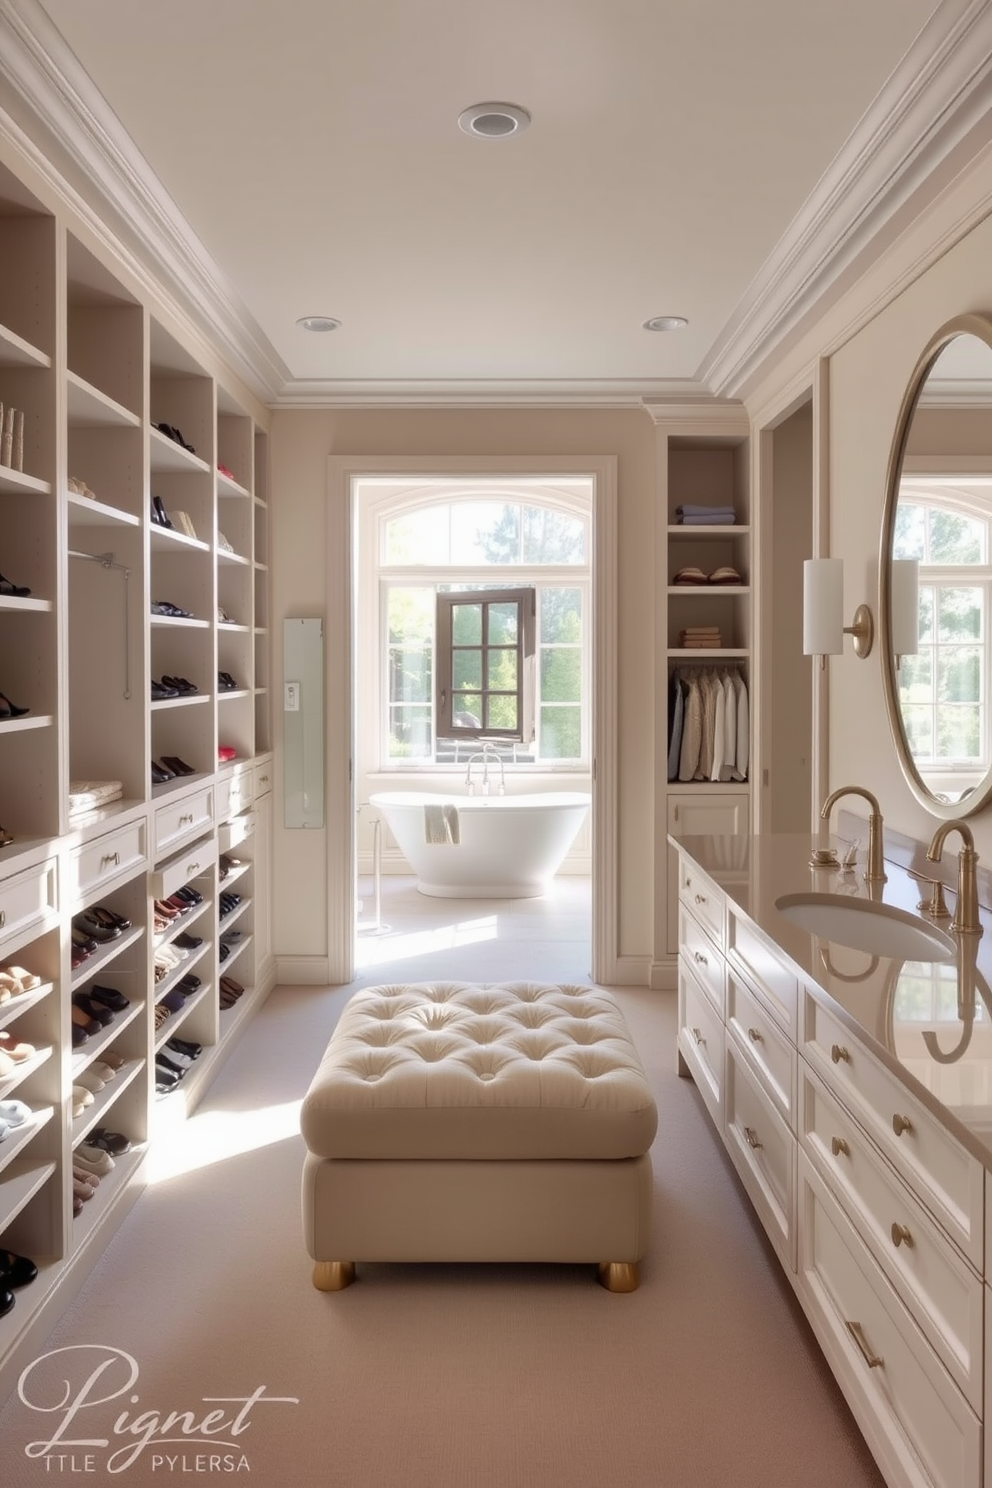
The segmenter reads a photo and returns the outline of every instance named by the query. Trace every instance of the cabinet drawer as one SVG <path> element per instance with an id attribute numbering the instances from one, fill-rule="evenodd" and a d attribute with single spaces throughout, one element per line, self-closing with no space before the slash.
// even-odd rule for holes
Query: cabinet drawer
<path id="1" fill-rule="evenodd" d="M 866 1129 L 887 1158 L 979 1272 L 984 1263 L 984 1168 L 905 1087 L 903 1083 L 864 1048 L 855 1035 L 808 990 L 804 1018 L 804 1055 L 832 1093 Z"/>
<path id="2" fill-rule="evenodd" d="M 218 779 L 216 787 L 216 810 L 217 820 L 221 822 L 238 815 L 252 804 L 253 798 L 253 774 L 250 766 L 244 766 L 236 773 Z"/>
<path id="3" fill-rule="evenodd" d="M 830 1184 L 859 1234 L 926 1335 L 934 1349 L 976 1412 L 982 1411 L 983 1287 L 980 1279 L 878 1153 L 868 1137 L 811 1073 L 804 1073 L 802 1099 L 802 1142 L 812 1161 Z"/>
<path id="4" fill-rule="evenodd" d="M 57 860 L 49 859 L 43 863 L 22 871 L 0 882 L 0 948 L 7 941 L 36 927 L 40 930 L 48 922 L 52 921 L 57 911 Z"/>
<path id="5" fill-rule="evenodd" d="M 254 761 L 253 776 L 253 796 L 256 798 L 271 791 L 273 784 L 273 767 L 271 757 Z"/>
<path id="6" fill-rule="evenodd" d="M 705 927 L 719 948 L 723 950 L 725 943 L 725 898 L 722 892 L 689 860 L 682 856 L 680 860 L 679 901 L 693 917 Z"/>
<path id="7" fill-rule="evenodd" d="M 974 1488 L 981 1480 L 981 1424 L 930 1349 L 929 1345 L 854 1233 L 832 1195 L 800 1153 L 800 1281 L 808 1315 L 833 1361 L 835 1373 L 880 1461 L 886 1479 L 919 1488 Z"/>
<path id="8" fill-rule="evenodd" d="M 680 959 L 684 959 L 708 995 L 722 1020 L 724 1016 L 725 996 L 724 958 L 691 914 L 682 908 L 680 912 Z"/>
<path id="9" fill-rule="evenodd" d="M 728 917 L 728 958 L 732 965 L 738 966 L 787 1032 L 793 1043 L 798 1041 L 797 1019 L 799 1002 L 797 977 L 781 964 L 781 954 L 746 923 L 732 913 Z"/>
<path id="10" fill-rule="evenodd" d="M 794 1272 L 796 1264 L 795 1251 L 796 1235 L 795 1210 L 796 1139 L 761 1088 L 732 1040 L 728 1038 L 726 1046 L 725 1077 L 725 1143 L 757 1212 L 784 1265 Z"/>
<path id="11" fill-rule="evenodd" d="M 680 960 L 679 969 L 679 1044 L 717 1128 L 722 1134 L 723 1122 L 724 1027 L 707 995 L 702 990 L 690 970 Z"/>
<path id="12" fill-rule="evenodd" d="M 797 1051 L 767 1009 L 740 978 L 728 966 L 726 976 L 727 1024 L 740 1043 L 741 1051 L 770 1099 L 791 1128 L 795 1130 Z"/>
<path id="13" fill-rule="evenodd" d="M 147 858 L 147 842 L 146 821 L 142 818 L 92 840 L 72 851 L 70 862 L 70 897 L 74 903 L 87 898 L 128 870 L 140 867 Z"/>
<path id="14" fill-rule="evenodd" d="M 196 877 L 206 873 L 217 860 L 217 843 L 212 836 L 191 845 L 182 853 L 160 865 L 157 870 L 149 875 L 149 885 L 152 897 L 158 899 L 168 898 Z"/>
<path id="15" fill-rule="evenodd" d="M 210 787 L 199 792 L 160 806 L 155 813 L 155 846 L 156 858 L 178 846 L 185 839 L 201 835 L 213 825 L 214 788 Z"/>

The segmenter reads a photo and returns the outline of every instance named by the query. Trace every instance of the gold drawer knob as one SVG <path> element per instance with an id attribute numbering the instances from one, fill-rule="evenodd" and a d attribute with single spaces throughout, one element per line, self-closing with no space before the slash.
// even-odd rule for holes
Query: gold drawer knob
<path id="1" fill-rule="evenodd" d="M 743 1130 L 745 1138 L 749 1146 L 753 1149 L 760 1149 L 763 1145 L 754 1129 L 748 1126 L 744 1126 Z"/>
<path id="2" fill-rule="evenodd" d="M 892 1126 L 896 1135 L 900 1136 L 905 1133 L 911 1133 L 913 1130 L 913 1125 L 910 1119 L 903 1115 L 897 1113 L 892 1116 Z"/>
<path id="3" fill-rule="evenodd" d="M 751 1027 L 747 1029 L 748 1038 L 753 1042 L 757 1043 L 762 1041 L 762 1035 L 758 1029 Z"/>
<path id="4" fill-rule="evenodd" d="M 694 954 L 694 958 L 697 963 L 708 964 L 708 959 L 705 954 L 695 950 Z"/>
<path id="5" fill-rule="evenodd" d="M 695 897 L 695 904 L 705 904 L 708 902 L 705 896 L 704 896 L 696 892 Z"/>
<path id="6" fill-rule="evenodd" d="M 832 1155 L 836 1157 L 840 1155 L 850 1156 L 850 1151 L 849 1146 L 846 1140 L 841 1137 L 834 1136 L 831 1140 L 831 1149 Z"/>
<path id="7" fill-rule="evenodd" d="M 836 1044 L 832 1044 L 830 1053 L 832 1062 L 836 1064 L 843 1062 L 850 1062 L 850 1054 L 846 1047 Z"/>
<path id="8" fill-rule="evenodd" d="M 897 1248 L 904 1244 L 910 1248 L 913 1246 L 913 1239 L 909 1228 L 894 1221 L 891 1227 L 891 1235 L 893 1243 Z"/>
<path id="9" fill-rule="evenodd" d="M 882 1366 L 885 1361 L 880 1357 L 873 1354 L 866 1340 L 860 1322 L 845 1320 L 845 1324 L 848 1330 L 869 1368 L 876 1368 Z"/>
<path id="10" fill-rule="evenodd" d="M 697 1027 L 693 1027 L 690 1031 L 694 1040 L 697 1045 L 705 1044 L 705 1039 L 701 1033 L 701 1030 Z"/>

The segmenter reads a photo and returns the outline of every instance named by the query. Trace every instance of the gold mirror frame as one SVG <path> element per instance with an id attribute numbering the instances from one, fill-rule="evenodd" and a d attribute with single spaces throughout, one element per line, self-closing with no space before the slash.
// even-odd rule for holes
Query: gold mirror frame
<path id="1" fill-rule="evenodd" d="M 962 335 L 974 336 L 992 349 L 992 318 L 977 313 L 963 315 L 950 320 L 935 333 L 917 362 L 901 404 L 888 464 L 880 543 L 878 624 L 884 696 L 891 732 L 903 774 L 916 799 L 933 815 L 948 820 L 973 815 L 986 807 L 992 799 L 992 767 L 967 798 L 956 802 L 944 802 L 937 799 L 920 775 L 911 752 L 899 703 L 895 658 L 892 645 L 891 600 L 891 552 L 902 471 L 911 425 L 923 387 L 936 359 L 951 342 Z"/>

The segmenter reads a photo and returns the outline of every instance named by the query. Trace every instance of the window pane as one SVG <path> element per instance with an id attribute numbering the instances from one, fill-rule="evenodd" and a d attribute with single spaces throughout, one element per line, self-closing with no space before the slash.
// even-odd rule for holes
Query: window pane
<path id="1" fill-rule="evenodd" d="M 956 647 L 937 654 L 937 695 L 941 704 L 941 713 L 946 703 L 978 703 L 981 698 L 981 672 L 980 661 L 983 649 L 971 647 Z"/>
<path id="2" fill-rule="evenodd" d="M 480 645 L 482 641 L 482 605 L 477 604 L 457 604 L 452 607 L 452 644 L 457 645 Z"/>
<path id="3" fill-rule="evenodd" d="M 520 547 L 520 506 L 498 502 L 456 502 L 451 508 L 451 562 L 469 565 L 518 563 Z"/>
<path id="4" fill-rule="evenodd" d="M 921 505 L 899 500 L 896 510 L 893 537 L 893 557 L 899 559 L 914 558 L 924 562 L 926 557 L 926 516 L 927 508 Z"/>
<path id="5" fill-rule="evenodd" d="M 487 686 L 491 691 L 517 692 L 517 651 L 496 649 L 487 652 Z"/>
<path id="6" fill-rule="evenodd" d="M 585 562 L 585 523 L 580 519 L 552 509 L 526 505 L 523 510 L 523 562 L 529 564 L 580 564 Z"/>
<path id="7" fill-rule="evenodd" d="M 382 530 L 382 561 L 388 564 L 435 564 L 448 562 L 448 504 L 405 513 L 386 522 Z"/>
<path id="8" fill-rule="evenodd" d="M 452 685 L 455 692 L 470 689 L 476 691 L 483 686 L 482 669 L 482 650 L 465 648 L 454 651 L 452 655 Z"/>
<path id="9" fill-rule="evenodd" d="M 928 649 L 917 654 L 902 657 L 898 675 L 900 696 L 904 705 L 908 702 L 929 702 L 932 697 L 932 651 Z"/>
<path id="10" fill-rule="evenodd" d="M 389 642 L 409 646 L 417 644 L 427 647 L 432 646 L 435 607 L 434 592 L 432 588 L 422 587 L 413 588 L 389 587 L 387 602 L 387 625 Z"/>
<path id="11" fill-rule="evenodd" d="M 950 707 L 945 705 L 938 711 L 938 757 L 944 759 L 965 760 L 978 758 L 980 751 L 980 720 L 978 707 L 956 706 Z"/>
<path id="12" fill-rule="evenodd" d="M 430 652 L 391 647 L 389 654 L 389 702 L 430 702 L 432 687 L 432 658 Z"/>
<path id="13" fill-rule="evenodd" d="M 981 634 L 981 591 L 976 588 L 941 587 L 937 590 L 938 612 L 938 637 L 941 641 L 971 639 L 978 639 Z"/>
<path id="14" fill-rule="evenodd" d="M 389 759 L 431 756 L 433 744 L 432 737 L 431 712 L 429 707 L 402 707 L 391 706 L 389 712 L 390 724 Z"/>
<path id="15" fill-rule="evenodd" d="M 580 653 L 577 649 L 553 648 L 543 650 L 541 654 L 541 672 L 540 695 L 542 703 L 557 702 L 579 703 L 581 699 L 582 666 Z"/>
<path id="16" fill-rule="evenodd" d="M 915 705 L 902 708 L 903 719 L 910 751 L 916 759 L 929 758 L 933 755 L 933 713 L 929 707 Z"/>
<path id="17" fill-rule="evenodd" d="M 545 759 L 568 759 L 579 758 L 581 747 L 581 713 L 579 707 L 552 707 L 542 706 L 540 710 L 540 758 Z"/>
<path id="18" fill-rule="evenodd" d="M 580 643 L 581 637 L 582 594 L 578 588 L 542 587 L 540 591 L 540 642 L 545 644 L 559 642 Z"/>
<path id="19" fill-rule="evenodd" d="M 482 718 L 483 710 L 481 694 L 465 692 L 460 694 L 456 692 L 453 697 L 453 721 L 460 727 L 482 728 Z"/>
<path id="20" fill-rule="evenodd" d="M 935 592 L 933 586 L 921 584 L 919 599 L 919 640 L 921 645 L 933 641 Z"/>
<path id="21" fill-rule="evenodd" d="M 488 641 L 490 645 L 516 644 L 518 635 L 519 606 L 515 603 L 496 603 L 488 605 Z"/>
<path id="22" fill-rule="evenodd" d="M 974 564 L 983 560 L 983 526 L 973 519 L 958 513 L 937 508 L 930 510 L 930 562 L 937 564 Z"/>
<path id="23" fill-rule="evenodd" d="M 516 696 L 494 695 L 487 698 L 487 713 L 485 726 L 489 728 L 515 730 L 518 726 L 518 713 Z"/>

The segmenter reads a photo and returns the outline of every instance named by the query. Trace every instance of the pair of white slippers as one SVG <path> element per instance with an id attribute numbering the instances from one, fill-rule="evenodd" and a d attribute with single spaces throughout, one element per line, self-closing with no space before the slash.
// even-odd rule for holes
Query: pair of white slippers
<path id="1" fill-rule="evenodd" d="M 0 1143 L 6 1138 L 11 1131 L 23 1125 L 33 1114 L 31 1108 L 23 1101 L 13 1099 L 0 1102 Z"/>
<path id="2" fill-rule="evenodd" d="M 19 966 L 2 966 L 0 970 L 0 1003 L 5 1002 L 15 995 L 36 988 L 41 985 L 41 978 Z"/>

